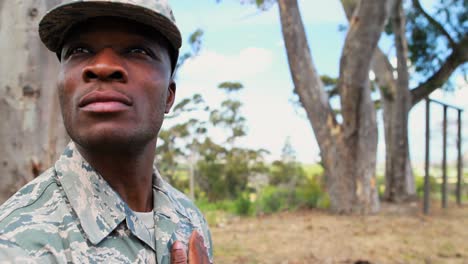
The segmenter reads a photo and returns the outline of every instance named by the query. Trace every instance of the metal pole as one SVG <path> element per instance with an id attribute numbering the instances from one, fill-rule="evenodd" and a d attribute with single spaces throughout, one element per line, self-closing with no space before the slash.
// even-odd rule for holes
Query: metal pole
<path id="1" fill-rule="evenodd" d="M 442 195 L 442 208 L 447 208 L 447 156 L 447 107 L 445 104 L 443 107 L 443 149 L 442 170 L 442 187 L 441 185 L 442 191 L 441 189 Z"/>
<path id="2" fill-rule="evenodd" d="M 461 132 L 462 123 L 461 119 L 462 115 L 462 111 L 458 109 L 458 127 L 457 146 L 458 150 L 457 171 L 457 181 L 456 194 L 457 204 L 461 206 L 461 191 L 463 175 L 462 164 L 462 150 L 461 143 L 462 139 Z"/>
<path id="3" fill-rule="evenodd" d="M 430 101 L 427 97 L 426 100 L 426 135 L 425 140 L 426 138 L 425 145 L 426 150 L 425 153 L 425 168 L 424 189 L 424 196 L 423 213 L 427 215 L 429 212 L 429 205 L 430 191 L 429 170 L 429 163 L 430 155 L 429 157 L 430 143 Z"/>

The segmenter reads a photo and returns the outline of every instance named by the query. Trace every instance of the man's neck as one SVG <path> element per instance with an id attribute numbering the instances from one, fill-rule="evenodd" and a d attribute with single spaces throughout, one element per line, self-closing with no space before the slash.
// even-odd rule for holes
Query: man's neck
<path id="1" fill-rule="evenodd" d="M 102 151 L 88 150 L 78 145 L 77 148 L 86 161 L 99 173 L 130 207 L 133 211 L 142 212 L 150 212 L 153 208 L 152 178 L 153 172 L 153 164 L 155 153 L 155 147 L 156 143 L 152 142 L 138 152 L 127 153 L 115 152 L 103 153 Z"/>

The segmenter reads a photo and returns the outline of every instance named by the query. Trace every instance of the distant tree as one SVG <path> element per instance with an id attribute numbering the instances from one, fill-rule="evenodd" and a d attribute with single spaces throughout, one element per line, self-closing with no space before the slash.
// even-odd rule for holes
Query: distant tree
<path id="1" fill-rule="evenodd" d="M 237 140 L 245 136 L 247 132 L 246 121 L 240 112 L 242 104 L 235 96 L 244 86 L 238 82 L 224 82 L 218 85 L 218 89 L 225 91 L 227 98 L 221 102 L 220 107 L 211 111 L 210 116 L 210 123 L 215 127 L 222 127 L 226 133 L 226 139 L 222 144 L 218 144 L 208 137 L 199 145 L 200 158 L 197 164 L 197 181 L 201 190 L 205 192 L 210 201 L 228 198 L 234 198 L 247 189 L 250 176 L 256 173 L 265 171 L 266 167 L 263 163 L 263 158 L 264 150 L 256 150 L 237 146 Z"/>
<path id="2" fill-rule="evenodd" d="M 185 175 L 188 168 L 181 168 L 181 160 L 188 166 L 191 161 L 187 158 L 198 154 L 198 147 L 200 143 L 206 135 L 207 131 L 207 121 L 203 120 L 202 116 L 208 109 L 201 95 L 195 94 L 190 98 L 185 98 L 174 107 L 171 115 L 165 117 L 171 119 L 178 118 L 180 121 L 176 124 L 166 129 L 162 129 L 159 134 L 159 140 L 156 152 L 156 157 L 155 161 L 162 175 L 167 178 L 172 185 L 182 190 L 189 188 L 189 178 L 177 178 L 177 173 Z M 192 111 L 197 111 L 198 118 L 183 118 L 189 115 Z"/>
<path id="3" fill-rule="evenodd" d="M 235 198 L 240 193 L 246 190 L 249 180 L 249 176 L 257 172 L 266 171 L 266 167 L 263 163 L 263 150 L 256 150 L 240 147 L 236 145 L 237 140 L 245 136 L 247 131 L 245 119 L 240 112 L 242 104 L 235 96 L 243 87 L 239 82 L 224 82 L 218 85 L 218 89 L 225 91 L 227 98 L 217 107 L 210 109 L 198 93 L 189 98 L 185 98 L 174 107 L 172 113 L 165 118 L 170 119 L 176 119 L 178 123 L 160 132 L 156 160 L 158 168 L 167 179 L 175 186 L 186 191 L 189 187 L 189 179 L 180 175 L 192 175 L 199 188 L 210 201 L 214 201 L 229 198 Z M 226 131 L 226 137 L 224 142 L 216 143 L 207 132 L 215 127 L 220 127 Z M 196 118 L 190 118 L 191 112 L 195 113 Z"/>
<path id="4" fill-rule="evenodd" d="M 242 102 L 233 96 L 242 89 L 243 89 L 243 85 L 238 82 L 224 82 L 219 84 L 218 89 L 224 90 L 228 98 L 221 103 L 221 108 L 213 110 L 210 115 L 210 119 L 211 123 L 215 126 L 221 126 L 225 128 L 229 135 L 226 141 L 229 145 L 230 144 L 233 148 L 237 139 L 246 135 L 246 122 L 245 117 L 241 116 L 240 109 L 242 106 Z"/>
<path id="5" fill-rule="evenodd" d="M 156 153 L 157 157 L 155 161 L 160 171 L 172 184 L 180 189 L 185 190 L 189 189 L 190 177 L 198 184 L 198 188 L 207 196 L 210 201 L 228 198 L 233 198 L 246 189 L 249 175 L 257 171 L 266 170 L 262 156 L 263 150 L 255 150 L 237 147 L 236 140 L 246 135 L 246 122 L 240 111 L 242 104 L 235 96 L 244 86 L 238 82 L 223 82 L 218 85 L 218 89 L 224 91 L 227 97 L 221 104 L 219 108 L 210 109 L 206 104 L 202 96 L 196 93 L 190 98 L 184 98 L 174 107 L 170 115 L 166 116 L 166 119 L 177 119 L 177 123 L 169 128 L 161 130 L 159 134 L 159 142 Z M 180 56 L 177 69 L 183 66 L 186 61 L 197 56 L 201 50 L 203 39 L 203 30 L 198 29 L 187 39 L 191 49 Z M 209 129 L 217 126 L 223 127 L 227 133 L 226 141 L 220 145 L 207 135 Z M 194 191 L 195 186 L 191 186 L 191 195 L 195 196 Z M 210 114 L 204 119 L 204 112 Z M 188 174 L 189 178 L 179 176 Z M 196 115 L 191 115 L 191 112 L 196 112 Z"/>
<path id="6" fill-rule="evenodd" d="M 177 177 L 178 171 L 180 175 L 187 175 L 187 168 L 181 168 L 181 159 L 190 166 L 192 161 L 186 157 L 193 157 L 197 152 L 196 147 L 206 134 L 206 129 L 207 122 L 200 116 L 205 112 L 209 111 L 209 108 L 200 94 L 195 94 L 188 98 L 184 98 L 174 106 L 170 114 L 165 117 L 166 120 L 177 119 L 177 123 L 171 127 L 161 129 L 157 148 L 155 161 L 160 172 L 172 185 L 179 189 L 184 190 L 190 187 L 188 178 Z M 196 57 L 200 52 L 203 39 L 203 30 L 197 29 L 189 36 L 188 41 L 190 50 L 180 55 L 173 78 L 177 80 L 177 75 L 178 71 L 188 59 Z M 189 118 L 192 112 L 198 112 L 198 118 Z M 193 171 L 189 170 L 188 174 L 193 177 Z M 192 187 L 191 192 L 194 191 Z"/>
<path id="7" fill-rule="evenodd" d="M 196 181 L 201 191 L 205 194 L 209 201 L 221 200 L 229 197 L 228 187 L 227 186 L 225 172 L 225 163 L 226 149 L 217 143 L 213 142 L 211 138 L 207 137 L 204 141 L 200 143 L 199 150 L 200 159 L 197 161 L 196 168 L 197 174 Z"/>
<path id="8" fill-rule="evenodd" d="M 290 137 L 287 137 L 282 149 L 281 154 L 281 159 L 286 162 L 291 161 L 296 161 L 296 152 L 293 147 L 291 143 Z"/>
<path id="9" fill-rule="evenodd" d="M 281 160 L 277 160 L 273 162 L 271 167 L 270 174 L 270 184 L 277 185 L 287 185 L 291 188 L 295 188 L 299 183 L 300 185 L 305 178 L 305 172 L 300 163 L 296 161 L 295 151 L 291 144 L 290 140 L 291 139 L 287 138 L 283 147 L 282 150 Z"/>

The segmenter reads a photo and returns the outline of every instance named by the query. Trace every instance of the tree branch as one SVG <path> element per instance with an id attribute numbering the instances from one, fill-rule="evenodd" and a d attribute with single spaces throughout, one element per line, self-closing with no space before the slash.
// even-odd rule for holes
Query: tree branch
<path id="1" fill-rule="evenodd" d="M 329 104 L 329 98 L 327 94 L 324 90 L 324 86 L 314 65 L 305 32 L 298 5 L 297 0 L 278 0 L 283 36 L 286 48 L 290 71 L 295 86 L 295 90 L 306 112 L 312 126 L 318 142 L 323 151 L 324 144 L 330 144 L 338 131 L 342 131 Z"/>
<path id="2" fill-rule="evenodd" d="M 388 59 L 387 55 L 378 47 L 377 48 L 374 54 L 371 66 L 376 76 L 376 81 L 382 97 L 386 98 L 388 100 L 392 100 L 395 95 L 396 83 L 393 73 L 394 69 Z M 348 20 L 350 20 L 355 9 L 357 5 L 357 0 L 341 0 L 342 6 L 344 10 Z M 389 3 L 390 6 L 394 3 Z"/>
<path id="3" fill-rule="evenodd" d="M 468 56 L 467 48 L 468 44 L 468 38 L 465 38 L 460 44 L 461 49 L 453 49 L 452 53 L 449 55 L 438 71 L 431 76 L 424 82 L 420 84 L 415 88 L 411 90 L 412 98 L 411 106 L 415 105 L 421 100 L 426 97 L 430 94 L 435 90 L 439 88 L 448 80 L 451 75 L 457 68 L 459 66 L 466 62 L 467 62 Z"/>
<path id="4" fill-rule="evenodd" d="M 326 91 L 330 99 L 331 98 L 332 98 L 339 95 L 339 90 L 337 86 L 333 86 L 332 88 Z"/>
<path id="5" fill-rule="evenodd" d="M 396 81 L 397 84 L 396 89 L 396 94 L 395 99 L 403 102 L 399 105 L 405 106 L 404 113 L 406 114 L 409 107 L 411 94 L 409 92 L 409 74 L 407 62 L 408 60 L 408 46 L 406 36 L 406 23 L 402 0 L 397 0 L 392 10 L 392 16 L 391 21 L 394 34 L 394 38 L 396 50 L 397 60 L 397 69 L 398 77 Z"/>
<path id="6" fill-rule="evenodd" d="M 449 42 L 451 47 L 455 49 L 455 48 L 457 45 L 455 41 L 454 41 L 452 37 L 441 24 L 437 21 L 425 11 L 421 5 L 419 0 L 412 0 L 413 5 L 417 10 L 421 12 L 421 13 L 429 22 L 432 25 L 442 34 L 446 37 Z"/>
<path id="7" fill-rule="evenodd" d="M 393 75 L 394 70 L 395 70 L 389 61 L 388 58 L 380 48 L 377 48 L 374 54 L 372 64 L 372 68 L 376 76 L 376 81 L 380 90 L 381 96 L 388 100 L 393 100 L 396 92 L 396 81 Z"/>

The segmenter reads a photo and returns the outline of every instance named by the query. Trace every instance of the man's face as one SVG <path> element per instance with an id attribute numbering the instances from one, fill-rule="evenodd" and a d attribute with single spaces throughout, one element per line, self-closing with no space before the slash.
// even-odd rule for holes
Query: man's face
<path id="1" fill-rule="evenodd" d="M 59 97 L 65 126 L 71 138 L 82 147 L 90 149 L 102 148 L 115 149 L 115 147 L 126 148 L 139 148 L 156 141 L 157 134 L 163 122 L 164 114 L 170 110 L 175 98 L 175 85 L 171 77 L 171 65 L 166 42 L 144 26 L 119 19 L 107 18 L 97 18 L 81 24 L 75 27 L 65 40 L 61 53 L 61 70 L 58 83 Z"/>

